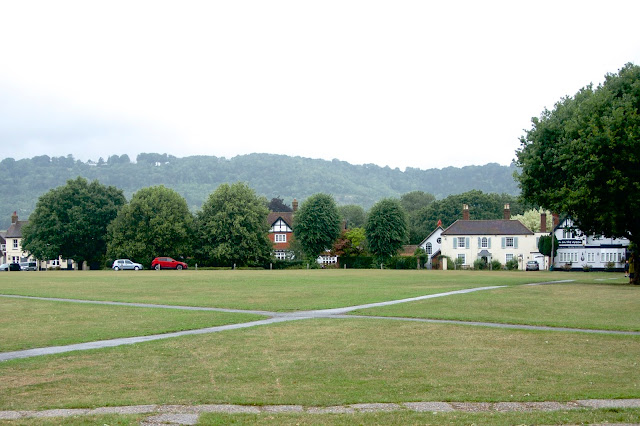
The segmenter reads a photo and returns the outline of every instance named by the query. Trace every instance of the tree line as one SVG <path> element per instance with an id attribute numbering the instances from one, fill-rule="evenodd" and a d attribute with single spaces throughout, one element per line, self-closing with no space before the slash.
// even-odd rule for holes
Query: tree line
<path id="1" fill-rule="evenodd" d="M 266 220 L 270 208 L 279 211 L 292 209 L 280 197 L 273 197 L 270 202 L 245 183 L 222 184 L 212 192 L 199 210 L 192 214 L 185 199 L 175 190 L 161 185 L 144 188 L 134 193 L 128 203 L 123 190 L 79 177 L 40 196 L 27 225 L 23 229 L 23 248 L 38 259 L 45 260 L 61 257 L 81 263 L 86 261 L 96 269 L 117 258 L 130 258 L 147 265 L 157 256 L 170 256 L 206 266 L 262 266 L 271 262 L 272 244 L 268 238 L 269 226 Z M 386 198 L 379 201 L 368 211 L 358 205 L 338 206 L 333 196 L 319 192 L 305 199 L 293 218 L 294 239 L 293 250 L 298 250 L 298 259 L 303 258 L 311 262 L 327 249 L 346 257 L 370 255 L 380 259 L 392 256 L 405 244 L 418 242 L 434 229 L 436 221 L 420 222 L 421 218 L 436 217 L 447 225 L 460 217 L 462 203 L 468 204 L 482 217 L 499 217 L 502 203 L 507 200 L 517 206 L 516 197 L 472 191 L 437 201 L 433 195 L 418 190 L 403 195 L 400 199 Z"/>
<path id="2" fill-rule="evenodd" d="M 379 199 L 392 197 L 397 198 L 405 193 L 418 190 L 433 194 L 437 199 L 475 189 L 487 192 L 518 194 L 518 189 L 513 178 L 515 167 L 492 164 L 465 167 L 422 170 L 409 168 L 404 171 L 370 164 L 354 165 L 338 160 L 329 161 L 281 155 L 261 154 L 242 155 L 229 159 L 211 156 L 194 156 L 179 158 L 165 154 L 141 153 L 135 159 L 125 155 L 112 155 L 105 159 L 84 162 L 75 159 L 72 155 L 53 157 L 42 155 L 27 159 L 4 158 L 0 163 L 0 229 L 8 229 L 12 211 L 17 211 L 20 217 L 28 217 L 34 209 L 39 196 L 80 176 L 122 189 L 127 199 L 142 188 L 162 185 L 175 190 L 183 196 L 192 213 L 199 209 L 212 191 L 222 183 L 245 182 L 259 194 L 270 199 L 279 195 L 289 204 L 294 198 L 305 199 L 316 193 L 331 193 L 339 205 L 356 204 L 368 209 Z"/>

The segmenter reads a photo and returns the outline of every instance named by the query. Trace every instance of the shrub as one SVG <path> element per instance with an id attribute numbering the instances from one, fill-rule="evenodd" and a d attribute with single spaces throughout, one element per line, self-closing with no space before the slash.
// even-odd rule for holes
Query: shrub
<path id="1" fill-rule="evenodd" d="M 488 264 L 487 263 L 484 259 L 480 258 L 474 261 L 474 265 L 473 266 L 474 270 L 483 270 L 487 269 Z"/>
<path id="2" fill-rule="evenodd" d="M 519 266 L 518 264 L 518 260 L 516 259 L 512 259 L 512 260 L 507 261 L 505 266 L 507 270 L 517 270 Z"/>
<path id="3" fill-rule="evenodd" d="M 491 264 L 491 269 L 494 270 L 501 270 L 503 269 L 503 265 L 501 264 L 499 260 L 492 260 L 490 264 Z"/>

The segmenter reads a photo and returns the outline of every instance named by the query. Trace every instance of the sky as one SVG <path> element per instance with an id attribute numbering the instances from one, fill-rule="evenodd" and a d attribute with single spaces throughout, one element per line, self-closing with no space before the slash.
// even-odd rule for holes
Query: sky
<path id="1" fill-rule="evenodd" d="M 531 118 L 590 83 L 597 84 L 629 62 L 640 65 L 639 0 L 578 1 L 376 1 L 268 1 L 262 0 L 214 1 L 59 1 L 0 0 L 0 158 L 30 158 L 37 155 L 72 156 L 83 161 L 127 153 L 133 160 L 141 152 L 167 153 L 176 156 L 208 155 L 227 158 L 257 152 L 346 161 L 350 163 L 421 169 L 482 165 L 488 163 L 510 164 Z"/>

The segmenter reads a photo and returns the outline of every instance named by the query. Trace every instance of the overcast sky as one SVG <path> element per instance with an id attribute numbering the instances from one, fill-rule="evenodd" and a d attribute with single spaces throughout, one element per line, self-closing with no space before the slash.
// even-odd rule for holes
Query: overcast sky
<path id="1" fill-rule="evenodd" d="M 589 83 L 599 84 L 608 72 L 614 73 L 627 62 L 640 63 L 640 1 L 442 1 L 264 1 L 58 1 L 0 0 L 0 158 L 68 155 L 84 160 L 127 153 L 133 160 L 139 152 L 160 152 L 177 156 L 204 155 L 227 157 L 257 152 L 343 160 L 355 164 L 375 163 L 381 166 L 431 168 L 497 163 L 508 165 L 531 118 Z"/>

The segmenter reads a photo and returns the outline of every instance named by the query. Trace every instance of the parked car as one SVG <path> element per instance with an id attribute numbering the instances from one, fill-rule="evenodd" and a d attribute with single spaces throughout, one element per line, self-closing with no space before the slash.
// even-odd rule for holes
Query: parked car
<path id="1" fill-rule="evenodd" d="M 141 270 L 144 268 L 141 264 L 133 262 L 129 259 L 116 259 L 112 265 L 112 269 L 116 270 Z"/>
<path id="2" fill-rule="evenodd" d="M 526 265 L 526 270 L 529 271 L 538 271 L 539 269 L 539 265 L 537 261 L 528 261 Z"/>
<path id="3" fill-rule="evenodd" d="M 30 261 L 26 262 L 20 262 L 20 269 L 23 271 L 36 271 L 37 269 L 37 265 L 35 261 Z"/>
<path id="4" fill-rule="evenodd" d="M 1 265 L 0 266 L 0 271 L 20 271 L 21 269 L 20 264 L 18 263 L 5 263 Z"/>
<path id="5" fill-rule="evenodd" d="M 152 269 L 160 270 L 161 269 L 176 269 L 178 270 L 187 269 L 187 264 L 183 262 L 175 260 L 169 257 L 157 257 L 152 261 L 151 266 Z"/>

